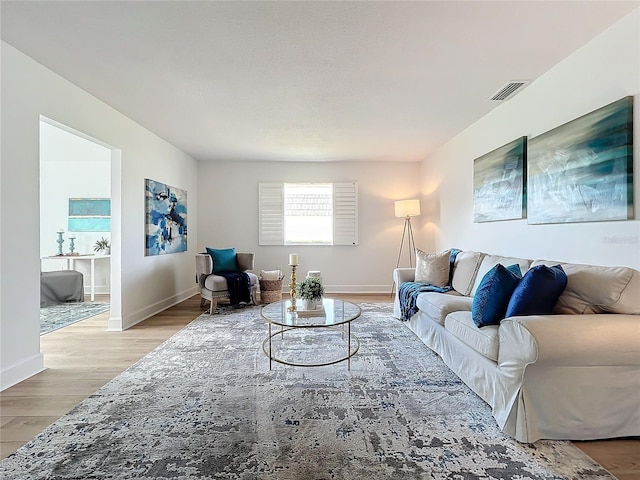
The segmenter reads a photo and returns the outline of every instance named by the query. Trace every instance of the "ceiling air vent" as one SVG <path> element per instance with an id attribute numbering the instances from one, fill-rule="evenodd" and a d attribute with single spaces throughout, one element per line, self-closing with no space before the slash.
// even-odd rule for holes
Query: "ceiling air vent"
<path id="1" fill-rule="evenodd" d="M 506 100 L 514 95 L 518 91 L 523 87 L 529 83 L 529 81 L 510 81 L 497 91 L 494 95 L 490 97 L 490 100 L 495 101 L 502 101 Z"/>

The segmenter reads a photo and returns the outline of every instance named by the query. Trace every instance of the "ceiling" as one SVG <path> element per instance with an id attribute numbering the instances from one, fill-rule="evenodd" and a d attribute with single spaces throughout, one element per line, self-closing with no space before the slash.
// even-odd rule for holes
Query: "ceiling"
<path id="1" fill-rule="evenodd" d="M 639 1 L 389 1 L 385 2 L 317 1 L 1 1 L 2 39 L 200 161 L 235 160 L 332 161 L 351 160 L 419 161 L 500 104 L 487 100 L 509 80 L 534 80 L 639 5 Z"/>

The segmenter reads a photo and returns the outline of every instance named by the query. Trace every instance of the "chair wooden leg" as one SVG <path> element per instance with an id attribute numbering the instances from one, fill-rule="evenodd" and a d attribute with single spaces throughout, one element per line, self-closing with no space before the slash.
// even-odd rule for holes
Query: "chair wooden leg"
<path id="1" fill-rule="evenodd" d="M 200 304 L 201 309 L 203 306 L 204 308 L 205 302 L 206 304 L 206 299 L 203 297 L 201 297 Z"/>
<path id="2" fill-rule="evenodd" d="M 210 303 L 210 307 L 209 314 L 214 316 L 217 305 L 217 299 L 215 298 L 213 298 Z"/>

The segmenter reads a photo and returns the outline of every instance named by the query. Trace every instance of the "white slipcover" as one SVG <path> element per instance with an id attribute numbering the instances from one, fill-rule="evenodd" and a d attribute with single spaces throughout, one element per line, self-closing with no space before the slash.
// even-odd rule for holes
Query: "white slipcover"
<path id="1" fill-rule="evenodd" d="M 498 262 L 507 265 L 518 263 L 523 270 L 542 263 L 549 265 L 561 264 L 567 273 L 568 283 L 553 315 L 536 315 L 506 318 L 497 326 L 474 330 L 470 312 L 471 298 L 432 292 L 419 294 L 417 304 L 419 311 L 406 324 L 429 347 L 441 356 L 446 364 L 471 388 L 493 408 L 493 417 L 504 432 L 522 442 L 534 442 L 540 439 L 586 440 L 640 435 L 640 307 L 640 272 L 626 267 L 604 267 L 538 260 L 521 259 L 481 254 L 481 264 L 478 268 L 478 256 L 465 251 L 455 263 L 453 278 L 455 284 L 458 267 L 465 277 L 459 284 L 469 285 L 469 271 L 476 271 L 472 292 L 476 289 L 482 275 Z M 413 280 L 412 268 L 394 270 L 396 285 Z M 400 319 L 400 306 L 396 295 L 393 314 Z"/>

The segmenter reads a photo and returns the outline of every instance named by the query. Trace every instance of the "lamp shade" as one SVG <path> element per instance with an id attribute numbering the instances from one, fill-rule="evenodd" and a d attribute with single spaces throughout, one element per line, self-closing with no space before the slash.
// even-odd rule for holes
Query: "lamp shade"
<path id="1" fill-rule="evenodd" d="M 395 210 L 395 216 L 402 218 L 420 216 L 420 201 L 417 199 L 412 199 L 410 200 L 403 200 L 394 202 Z"/>

